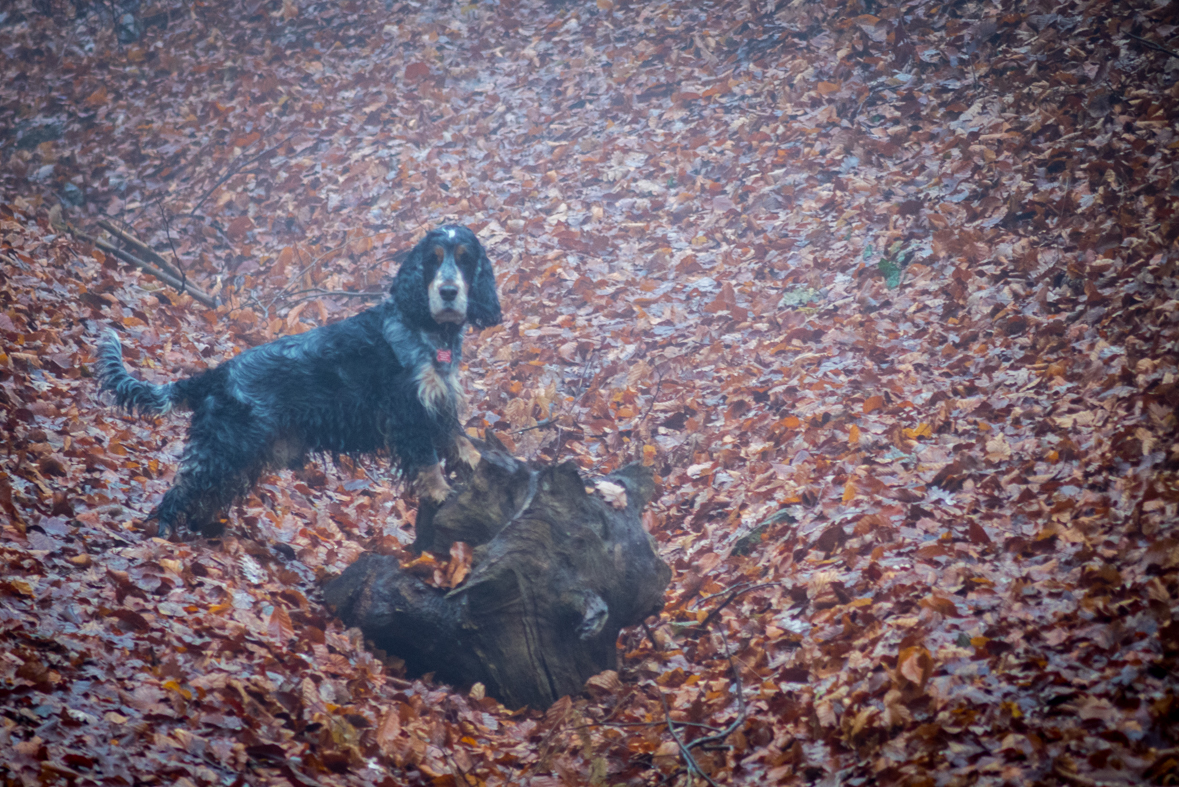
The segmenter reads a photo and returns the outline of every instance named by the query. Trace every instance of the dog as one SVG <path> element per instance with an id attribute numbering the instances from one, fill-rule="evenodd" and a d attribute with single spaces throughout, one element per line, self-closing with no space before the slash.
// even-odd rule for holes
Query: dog
<path id="1" fill-rule="evenodd" d="M 502 322 L 491 262 L 474 233 L 464 226 L 446 225 L 429 232 L 412 250 L 397 272 L 389 300 L 350 318 L 253 348 L 215 367 L 169 384 L 150 384 L 133 377 L 124 366 L 119 335 L 109 329 L 97 352 L 97 377 L 103 389 L 113 392 L 117 404 L 131 413 L 163 414 L 175 409 L 191 409 L 192 418 L 175 482 L 148 518 L 157 520 L 160 537 L 171 537 L 181 524 L 210 536 L 221 533 L 220 514 L 271 469 L 303 467 L 309 455 L 386 455 L 404 477 L 411 479 L 418 496 L 440 504 L 451 491 L 443 470 L 442 458 L 455 458 L 473 468 L 481 457 L 459 423 L 461 394 L 458 375 L 465 324 L 485 329 Z"/>

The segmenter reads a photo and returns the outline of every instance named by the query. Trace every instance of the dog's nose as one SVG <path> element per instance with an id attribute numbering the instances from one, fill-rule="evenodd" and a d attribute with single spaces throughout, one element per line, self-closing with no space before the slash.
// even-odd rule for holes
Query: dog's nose
<path id="1" fill-rule="evenodd" d="M 457 298 L 459 291 L 459 287 L 452 285 L 445 285 L 440 287 L 438 291 L 441 297 L 444 302 L 452 302 Z"/>

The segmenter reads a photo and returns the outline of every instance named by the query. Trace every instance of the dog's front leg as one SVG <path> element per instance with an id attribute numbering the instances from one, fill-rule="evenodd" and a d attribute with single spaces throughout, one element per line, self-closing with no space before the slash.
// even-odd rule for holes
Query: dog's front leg
<path id="1" fill-rule="evenodd" d="M 414 480 L 414 486 L 419 497 L 427 499 L 437 504 L 442 504 L 453 490 L 450 486 L 445 477 L 440 463 L 435 463 L 418 471 Z"/>
<path id="2" fill-rule="evenodd" d="M 472 469 L 478 465 L 482 458 L 481 454 L 468 437 L 460 432 L 455 441 L 455 447 L 458 457 L 463 464 Z"/>

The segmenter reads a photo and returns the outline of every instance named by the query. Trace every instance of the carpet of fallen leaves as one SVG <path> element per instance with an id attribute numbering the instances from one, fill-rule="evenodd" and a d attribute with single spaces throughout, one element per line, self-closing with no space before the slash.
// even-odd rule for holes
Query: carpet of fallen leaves
<path id="1" fill-rule="evenodd" d="M 715 784 L 1105 785 L 1179 782 L 1179 532 L 1179 291 L 1179 61 L 1175 3 L 1155 2 L 625 2 L 422 3 L 403 0 L 145 2 L 129 21 L 114 4 L 19 0 L 0 10 L 0 404 L 4 452 L 0 459 L 0 774 L 5 784 L 650 785 Z M 186 419 L 131 420 L 96 393 L 92 348 L 101 325 L 121 324 L 130 364 L 158 381 L 223 360 L 239 349 L 354 314 L 387 286 L 401 253 L 429 227 L 449 218 L 476 228 L 497 262 L 505 324 L 469 338 L 470 429 L 496 431 L 526 458 L 576 460 L 591 477 L 639 459 L 655 466 L 661 491 L 646 520 L 675 576 L 653 637 L 624 631 L 620 670 L 549 709 L 510 713 L 489 697 L 406 676 L 331 618 L 317 589 L 367 548 L 409 557 L 413 510 L 378 461 L 269 477 L 231 514 L 226 538 L 173 544 L 145 537 L 140 522 L 173 476 Z M 211 311 L 62 230 L 51 210 L 92 236 L 103 217 L 124 224 L 222 301 Z"/>

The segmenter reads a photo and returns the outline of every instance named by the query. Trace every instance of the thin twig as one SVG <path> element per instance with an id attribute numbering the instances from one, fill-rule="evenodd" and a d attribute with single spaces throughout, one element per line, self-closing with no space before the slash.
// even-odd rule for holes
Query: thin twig
<path id="1" fill-rule="evenodd" d="M 217 304 L 213 298 L 197 288 L 185 285 L 183 281 L 148 263 L 123 249 L 119 248 L 108 242 L 91 236 L 58 217 L 55 222 L 52 210 L 49 219 L 57 229 L 64 231 L 85 242 L 92 244 L 105 251 L 137 267 L 181 292 L 187 291 L 194 299 L 210 308 L 215 308 Z"/>
<path id="2" fill-rule="evenodd" d="M 294 291 L 288 298 L 284 299 L 284 303 L 293 306 L 306 301 L 315 300 L 321 297 L 328 296 L 359 298 L 377 300 L 385 298 L 384 292 L 358 292 L 315 289 Z"/>
<path id="3" fill-rule="evenodd" d="M 512 432 L 512 434 L 519 434 L 525 432 L 546 428 L 556 422 L 556 417 L 544 419 L 531 426 L 521 428 Z"/>
<path id="4" fill-rule="evenodd" d="M 720 604 L 707 614 L 704 620 L 700 622 L 699 627 L 704 628 L 726 607 L 737 598 L 745 593 L 757 589 L 776 585 L 779 583 L 762 583 L 764 584 L 753 585 L 735 590 Z"/>
<path id="5" fill-rule="evenodd" d="M 579 375 L 578 384 L 578 388 L 573 397 L 574 405 L 578 404 L 587 389 L 584 378 L 592 361 L 599 351 L 595 349 L 588 355 Z"/>
<path id="6" fill-rule="evenodd" d="M 588 722 L 585 724 L 568 728 L 572 731 L 583 729 L 601 727 L 643 727 L 662 726 L 667 723 L 663 721 L 637 722 L 609 722 L 604 720 L 599 722 Z M 725 729 L 717 726 L 698 722 L 692 722 L 682 721 L 676 723 L 681 727 L 690 727 L 704 729 L 715 732 L 719 732 Z M 618 707 L 622 707 L 621 702 Z"/>
<path id="7" fill-rule="evenodd" d="M 180 256 L 171 237 L 170 221 L 167 210 L 163 206 L 162 199 L 157 199 L 157 208 L 159 211 L 164 225 L 165 235 L 172 253 L 178 270 L 181 274 L 181 278 L 186 281 L 186 274 L 184 270 L 180 265 Z"/>
<path id="8" fill-rule="evenodd" d="M 701 597 L 693 602 L 698 604 L 732 593 L 742 594 L 748 591 L 778 585 L 778 582 L 769 582 L 756 584 L 742 583 L 734 587 L 716 593 Z"/>
<path id="9" fill-rule="evenodd" d="M 719 786 L 702 770 L 692 754 L 689 746 L 682 740 L 675 727 L 675 722 L 671 719 L 670 710 L 663 692 L 661 688 L 656 687 L 660 702 L 665 715 L 666 725 L 674 741 L 679 749 L 681 756 L 687 767 L 690 775 L 697 774 L 702 778 L 712 787 Z"/>
<path id="10" fill-rule="evenodd" d="M 743 693 L 743 684 L 736 666 L 725 634 L 723 629 L 717 629 L 724 645 L 726 657 L 729 663 L 734 680 L 738 705 L 738 716 L 732 723 L 725 728 L 709 736 L 704 736 L 693 741 L 689 746 L 698 746 L 717 741 L 722 741 L 739 728 L 744 722 L 747 716 L 747 711 Z"/>
<path id="11" fill-rule="evenodd" d="M 647 407 L 641 418 L 639 420 L 632 428 L 632 430 L 637 432 L 652 410 L 660 392 L 663 378 L 663 374 L 659 374 L 655 390 Z"/>
<path id="12" fill-rule="evenodd" d="M 188 218 L 194 217 L 196 212 L 211 195 L 222 185 L 246 167 L 251 165 L 259 159 L 283 146 L 293 138 L 294 134 L 291 134 L 278 144 L 264 150 L 245 161 L 240 155 L 238 161 L 231 165 L 229 172 L 215 183 L 201 198 L 188 213 Z"/>
<path id="13" fill-rule="evenodd" d="M 1167 48 L 1145 38 L 1130 33 L 1126 33 L 1129 37 L 1138 41 L 1144 44 L 1149 48 L 1159 51 L 1174 57 L 1179 58 L 1179 52 Z"/>
<path id="14" fill-rule="evenodd" d="M 587 356 L 586 360 L 578 379 L 578 388 L 573 397 L 573 406 L 576 406 L 584 395 L 586 388 L 584 384 L 584 378 L 592 360 L 598 351 L 596 349 Z M 557 426 L 557 437 L 556 446 L 553 452 L 553 464 L 558 463 L 566 441 L 566 431 L 559 423 Z"/>
<path id="15" fill-rule="evenodd" d="M 297 283 L 316 265 L 328 256 L 346 248 L 349 243 L 383 234 L 381 232 L 349 238 L 346 230 L 344 243 L 327 250 L 315 258 L 290 278 L 290 283 L 282 288 L 267 304 L 267 309 L 277 301 L 290 293 L 290 288 Z M 296 244 L 294 252 L 301 255 L 301 252 Z M 306 288 L 299 292 L 306 292 Z"/>
<path id="16" fill-rule="evenodd" d="M 556 423 L 559 431 L 563 428 L 557 422 L 560 414 L 554 416 L 544 419 L 531 426 L 520 428 L 510 433 L 513 434 L 518 434 L 526 432 L 546 428 Z M 584 389 L 580 387 L 573 397 L 573 406 L 576 406 L 584 394 Z M 590 362 L 596 353 L 596 351 L 587 358 L 580 378 L 579 376 L 579 387 Z M 552 461 L 556 463 L 556 455 Z"/>

